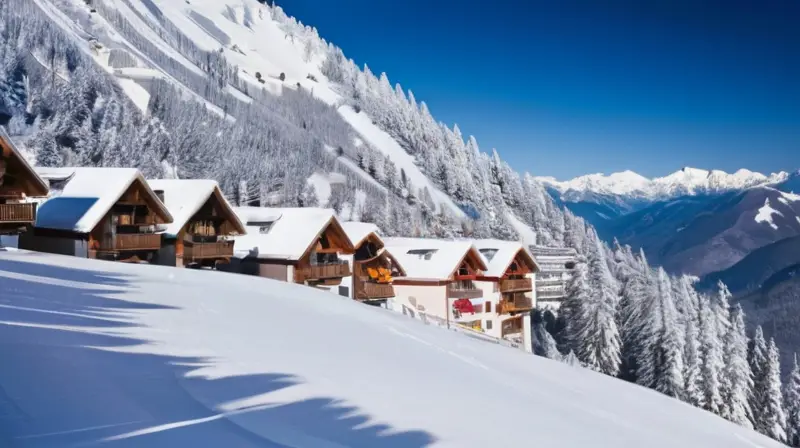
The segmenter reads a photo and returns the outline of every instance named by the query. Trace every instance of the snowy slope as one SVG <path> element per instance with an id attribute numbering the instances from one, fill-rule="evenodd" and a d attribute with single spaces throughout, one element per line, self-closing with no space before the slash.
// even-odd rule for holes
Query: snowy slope
<path id="1" fill-rule="evenodd" d="M 0 252 L 0 442 L 0 446 L 72 446 L 103 442 L 103 446 L 420 447 L 558 446 L 567 447 L 779 447 L 778 443 L 705 412 L 651 391 L 602 375 L 463 336 L 388 312 L 304 287 L 233 274 L 113 263 L 24 252 Z"/>
<path id="2" fill-rule="evenodd" d="M 367 141 L 393 161 L 397 167 L 405 172 L 412 184 L 417 188 L 427 188 L 436 203 L 444 205 L 454 216 L 465 217 L 465 213 L 443 192 L 436 188 L 433 184 L 420 170 L 414 162 L 414 158 L 405 151 L 389 134 L 378 128 L 366 114 L 355 112 L 350 106 L 341 106 L 339 111 L 348 123 Z"/>
<path id="3" fill-rule="evenodd" d="M 559 181 L 551 177 L 537 177 L 539 181 L 554 188 L 562 193 L 572 192 L 576 196 L 592 193 L 627 196 L 656 200 L 685 195 L 736 190 L 764 184 L 774 184 L 786 180 L 789 174 L 785 172 L 773 173 L 768 176 L 744 169 L 739 170 L 732 174 L 717 170 L 706 170 L 687 167 L 664 177 L 649 179 L 631 171 L 626 171 L 609 175 L 593 174 L 582 176 L 566 181 Z"/>

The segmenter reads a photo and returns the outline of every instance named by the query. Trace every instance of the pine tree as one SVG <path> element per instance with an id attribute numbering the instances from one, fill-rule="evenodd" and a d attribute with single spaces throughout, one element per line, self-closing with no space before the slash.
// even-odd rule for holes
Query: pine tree
<path id="1" fill-rule="evenodd" d="M 731 310 L 730 319 L 731 325 L 725 337 L 724 346 L 724 366 L 722 378 L 722 395 L 724 404 L 722 416 L 727 419 L 744 427 L 751 428 L 753 416 L 749 403 L 749 398 L 753 383 L 752 373 L 747 358 L 747 339 L 743 312 L 738 304 Z"/>
<path id="2" fill-rule="evenodd" d="M 621 378 L 633 382 L 638 382 L 637 373 L 639 369 L 637 359 L 642 355 L 644 340 L 645 342 L 643 327 L 646 321 L 647 313 L 643 306 L 653 291 L 651 275 L 651 270 L 643 251 L 640 251 L 639 258 L 630 258 L 627 276 L 622 288 L 622 295 L 619 307 L 618 319 L 623 346 L 622 351 L 622 365 Z"/>
<path id="3" fill-rule="evenodd" d="M 753 386 L 749 397 L 751 410 L 753 411 L 755 429 L 760 431 L 760 416 L 764 411 L 765 401 L 765 393 L 767 386 L 766 366 L 768 362 L 768 347 L 763 332 L 762 327 L 758 326 L 755 331 L 749 352 L 748 360 L 753 378 Z"/>
<path id="4" fill-rule="evenodd" d="M 797 447 L 800 446 L 800 367 L 797 360 L 796 353 L 793 358 L 793 367 L 785 385 L 784 394 L 784 401 L 786 409 L 786 421 L 787 443 L 791 446 Z"/>
<path id="5" fill-rule="evenodd" d="M 786 416 L 783 405 L 783 400 L 781 382 L 779 351 L 773 339 L 770 339 L 768 347 L 767 363 L 764 370 L 766 381 L 766 387 L 764 390 L 764 407 L 760 410 L 761 414 L 756 416 L 756 429 L 764 434 L 782 442 L 786 440 Z"/>
<path id="6" fill-rule="evenodd" d="M 683 358 L 684 339 L 675 304 L 669 277 L 663 268 L 659 268 L 657 279 L 658 315 L 651 318 L 656 348 L 656 359 L 655 390 L 670 396 L 683 399 L 684 395 Z"/>
<path id="7" fill-rule="evenodd" d="M 700 325 L 699 329 L 700 351 L 702 360 L 701 369 L 703 400 L 705 409 L 720 415 L 724 405 L 721 393 L 721 378 L 723 367 L 723 351 L 722 342 L 718 332 L 718 320 L 710 301 L 707 297 L 701 296 L 699 300 L 700 304 L 699 311 L 699 319 Z"/>
<path id="8" fill-rule="evenodd" d="M 563 358 L 562 362 L 571 366 L 576 367 L 582 367 L 583 365 L 576 355 L 574 351 L 569 351 L 569 353 Z"/>
<path id="9" fill-rule="evenodd" d="M 606 261 L 602 242 L 594 234 L 589 258 L 588 263 L 582 263 L 577 267 L 569 284 L 565 319 L 568 323 L 568 339 L 576 354 L 583 364 L 592 369 L 614 376 L 619 372 L 620 360 L 620 339 L 615 316 L 618 298 L 615 281 L 612 277 Z"/>
<path id="10" fill-rule="evenodd" d="M 536 325 L 534 332 L 534 353 L 538 355 L 546 358 L 560 361 L 563 357 L 559 351 L 558 351 L 556 342 L 552 335 L 548 332 L 543 324 Z"/>

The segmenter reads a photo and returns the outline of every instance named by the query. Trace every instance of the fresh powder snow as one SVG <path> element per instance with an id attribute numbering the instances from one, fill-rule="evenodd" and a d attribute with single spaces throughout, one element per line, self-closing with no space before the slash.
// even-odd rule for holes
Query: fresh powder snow
<path id="1" fill-rule="evenodd" d="M 287 447 L 505 447 L 509 446 L 612 447 L 692 447 L 767 448 L 783 446 L 778 442 L 653 391 L 586 370 L 489 343 L 307 287 L 236 274 L 117 263 L 18 251 L 0 253 L 0 409 L 0 446 L 78 446 L 82 445 L 170 447 L 183 446 Z"/>

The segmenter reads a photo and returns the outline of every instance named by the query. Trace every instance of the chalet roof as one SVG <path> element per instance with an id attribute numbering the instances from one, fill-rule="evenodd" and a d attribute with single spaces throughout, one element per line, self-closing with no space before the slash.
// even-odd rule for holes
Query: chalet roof
<path id="1" fill-rule="evenodd" d="M 37 214 L 36 227 L 84 233 L 90 233 L 131 185 L 138 181 L 150 196 L 154 211 L 168 223 L 172 222 L 173 218 L 165 206 L 156 196 L 139 171 L 133 168 L 82 167 L 59 168 L 37 167 L 36 170 L 40 176 L 51 183 L 50 197 L 40 205 Z"/>
<path id="2" fill-rule="evenodd" d="M 537 270 L 538 265 L 528 249 L 522 244 L 518 242 L 493 239 L 481 239 L 472 241 L 481 254 L 488 267 L 484 274 L 488 277 L 502 277 L 516 256 L 521 252 L 523 257 Z"/>
<path id="3" fill-rule="evenodd" d="M 453 274 L 465 258 L 472 252 L 480 270 L 488 269 L 483 259 L 471 241 L 463 240 L 445 240 L 418 238 L 384 238 L 385 248 L 399 263 L 403 267 L 407 274 L 406 278 L 413 280 L 432 281 L 451 280 Z"/>
<path id="4" fill-rule="evenodd" d="M 16 146 L 8 134 L 3 126 L 0 126 L 0 155 L 7 153 L 9 158 L 16 160 L 19 164 L 29 175 L 31 182 L 31 186 L 34 190 L 27 196 L 46 196 L 49 190 L 47 182 L 40 177 L 40 176 L 28 162 Z"/>
<path id="5" fill-rule="evenodd" d="M 155 179 L 146 181 L 154 191 L 159 190 L 164 192 L 164 203 L 173 217 L 173 222 L 166 227 L 165 234 L 171 237 L 176 237 L 181 230 L 186 224 L 212 196 L 216 196 L 231 222 L 239 234 L 246 234 L 246 228 L 222 193 L 217 182 L 213 180 L 195 179 Z"/>
<path id="6" fill-rule="evenodd" d="M 333 209 L 308 208 L 234 207 L 234 211 L 245 225 L 247 231 L 245 235 L 235 237 L 235 256 L 242 258 L 249 256 L 258 258 L 296 261 L 300 259 L 328 226 L 330 224 L 334 225 L 341 229 L 341 225 L 336 218 Z M 342 230 L 343 236 L 347 239 L 346 233 Z"/>
<path id="7" fill-rule="evenodd" d="M 380 235 L 380 231 L 377 225 L 371 223 L 353 222 L 341 222 L 342 226 L 351 242 L 352 242 L 354 247 L 358 247 L 370 234 L 373 234 L 382 242 Z"/>

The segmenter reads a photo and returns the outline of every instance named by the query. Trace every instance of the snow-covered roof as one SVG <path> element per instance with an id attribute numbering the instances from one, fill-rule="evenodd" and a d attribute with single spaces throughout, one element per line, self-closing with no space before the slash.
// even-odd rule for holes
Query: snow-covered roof
<path id="1" fill-rule="evenodd" d="M 351 251 L 353 247 L 335 216 L 333 209 L 309 208 L 277 208 L 255 207 L 235 207 L 234 211 L 245 225 L 247 234 L 235 237 L 235 253 L 237 257 L 243 258 L 248 256 L 267 259 L 280 259 L 294 261 L 299 260 L 330 224 L 340 229 L 343 236 Z"/>
<path id="2" fill-rule="evenodd" d="M 385 249 L 396 259 L 406 272 L 406 280 L 436 281 L 451 280 L 453 274 L 467 256 L 472 251 L 479 270 L 483 271 L 487 269 L 484 261 L 471 241 L 463 240 L 445 240 L 418 238 L 384 238 Z"/>
<path id="3" fill-rule="evenodd" d="M 341 223 L 344 230 L 354 247 L 358 247 L 370 234 L 374 234 L 382 243 L 380 236 L 380 231 L 377 225 L 370 223 L 354 222 L 343 222 Z"/>
<path id="4" fill-rule="evenodd" d="M 246 233 L 244 225 L 239 219 L 228 202 L 224 197 L 216 181 L 200 179 L 156 179 L 146 181 L 154 191 L 164 191 L 164 203 L 173 217 L 173 222 L 166 227 L 165 232 L 168 236 L 175 237 L 186 224 L 212 196 L 216 195 L 221 205 L 226 212 L 233 225 L 240 234 Z"/>
<path id="5" fill-rule="evenodd" d="M 15 160 L 28 175 L 28 179 L 31 183 L 30 186 L 33 191 L 25 193 L 29 196 L 46 196 L 49 190 L 47 182 L 45 182 L 28 162 L 16 146 L 8 134 L 3 126 L 0 126 L 0 155 Z"/>
<path id="6" fill-rule="evenodd" d="M 132 168 L 80 167 L 58 168 L 36 167 L 37 174 L 51 183 L 50 198 L 41 204 L 37 212 L 36 227 L 83 233 L 91 232 L 112 207 L 135 182 L 139 182 L 150 197 L 149 203 L 155 213 L 160 216 L 165 223 L 171 223 L 173 219 L 166 207 L 157 197 L 138 170 Z"/>
<path id="7" fill-rule="evenodd" d="M 484 276 L 491 277 L 502 277 L 517 255 L 521 253 L 523 258 L 526 258 L 531 266 L 538 266 L 529 250 L 524 245 L 519 242 L 493 239 L 480 239 L 473 241 L 474 246 L 478 249 L 487 266 Z"/>

